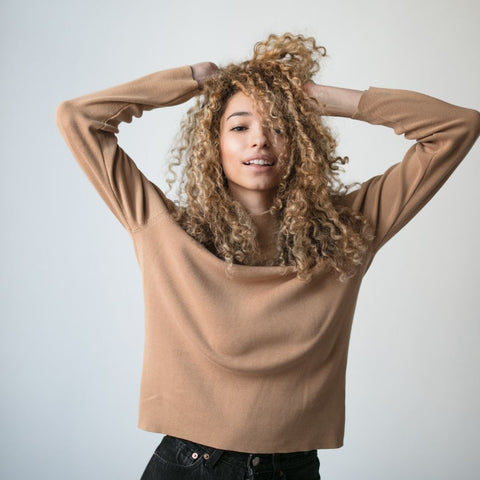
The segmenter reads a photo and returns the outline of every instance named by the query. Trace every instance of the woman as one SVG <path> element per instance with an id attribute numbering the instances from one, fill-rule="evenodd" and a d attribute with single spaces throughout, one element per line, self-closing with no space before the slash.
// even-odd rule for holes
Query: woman
<path id="1" fill-rule="evenodd" d="M 371 88 L 363 92 L 319 85 L 311 82 L 325 50 L 312 39 L 288 34 L 257 43 L 252 60 L 218 69 L 212 62 L 161 71 L 112 88 L 62 103 L 57 110 L 57 125 L 86 175 L 131 236 L 143 277 L 145 305 L 145 348 L 140 399 L 139 428 L 166 434 L 147 466 L 141 479 L 218 478 L 282 478 L 303 480 L 319 478 L 318 448 L 337 448 L 343 445 L 344 424 L 345 374 L 350 329 L 360 283 L 376 252 L 420 210 L 450 175 L 474 143 L 480 132 L 480 114 L 412 91 Z M 154 108 L 180 104 L 195 96 L 198 102 L 187 113 L 171 167 L 183 166 L 179 201 L 174 202 L 147 179 L 117 143 L 118 125 Z M 343 186 L 336 175 L 345 160 L 335 154 L 335 141 L 323 123 L 322 115 L 334 115 L 384 125 L 416 141 L 400 163 L 354 189 Z"/>

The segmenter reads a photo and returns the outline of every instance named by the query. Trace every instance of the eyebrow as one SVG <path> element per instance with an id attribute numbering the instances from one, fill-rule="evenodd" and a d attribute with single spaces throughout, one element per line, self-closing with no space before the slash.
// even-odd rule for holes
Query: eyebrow
<path id="1" fill-rule="evenodd" d="M 243 111 L 238 111 L 240 112 L 235 112 L 230 115 L 226 120 L 228 120 L 232 117 L 235 116 L 244 116 L 251 115 L 251 112 Z"/>

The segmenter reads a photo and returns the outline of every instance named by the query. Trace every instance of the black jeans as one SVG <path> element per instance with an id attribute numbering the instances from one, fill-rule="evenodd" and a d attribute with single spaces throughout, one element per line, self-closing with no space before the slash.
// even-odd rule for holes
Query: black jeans
<path id="1" fill-rule="evenodd" d="M 265 454 L 254 454 L 217 449 L 172 436 L 166 435 L 156 449 L 140 480 L 269 480 L 273 479 L 290 480 L 320 480 L 319 470 L 320 464 L 316 450 L 301 452 Z"/>

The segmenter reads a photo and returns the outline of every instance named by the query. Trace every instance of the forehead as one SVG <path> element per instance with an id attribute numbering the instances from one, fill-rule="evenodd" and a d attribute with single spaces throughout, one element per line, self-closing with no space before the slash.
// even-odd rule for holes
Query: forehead
<path id="1" fill-rule="evenodd" d="M 224 120 L 227 120 L 232 114 L 241 112 L 244 114 L 254 114 L 256 111 L 254 104 L 251 98 L 242 92 L 237 92 L 228 99 L 224 112 L 222 116 Z"/>

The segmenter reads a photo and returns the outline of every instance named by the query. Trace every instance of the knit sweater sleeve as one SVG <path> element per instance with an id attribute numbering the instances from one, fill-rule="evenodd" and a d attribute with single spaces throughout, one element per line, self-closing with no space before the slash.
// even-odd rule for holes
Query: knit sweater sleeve
<path id="1" fill-rule="evenodd" d="M 374 253 L 403 227 L 430 199 L 444 183 L 472 147 L 480 133 L 480 114 L 475 110 L 459 107 L 426 95 L 410 91 L 378 88 L 371 87 L 362 94 L 357 110 L 352 118 L 393 128 L 396 134 L 402 134 L 408 139 L 413 139 L 417 142 L 409 148 L 402 161 L 390 167 L 385 173 L 374 177 L 363 183 L 359 189 L 348 195 L 348 202 L 354 210 L 361 211 L 366 216 L 374 230 L 375 238 L 372 246 Z"/>
<path id="2" fill-rule="evenodd" d="M 186 66 L 157 72 L 104 90 L 63 102 L 56 108 L 56 123 L 69 148 L 82 169 L 107 205 L 126 229 L 131 232 L 142 227 L 152 219 L 166 210 L 166 198 L 157 186 L 148 180 L 133 161 L 117 143 L 118 126 L 122 122 L 131 122 L 134 116 L 139 117 L 146 111 L 159 107 L 179 104 L 189 99 L 198 92 L 198 85 L 192 76 L 191 67 Z"/>

